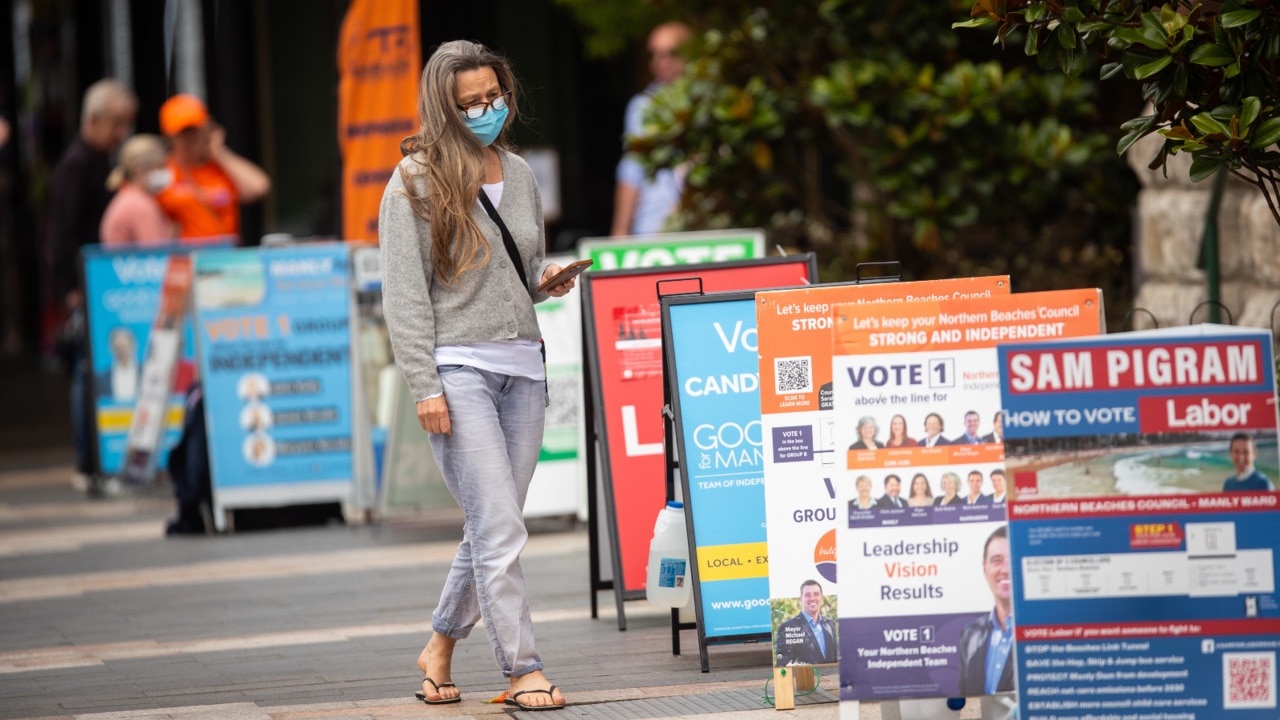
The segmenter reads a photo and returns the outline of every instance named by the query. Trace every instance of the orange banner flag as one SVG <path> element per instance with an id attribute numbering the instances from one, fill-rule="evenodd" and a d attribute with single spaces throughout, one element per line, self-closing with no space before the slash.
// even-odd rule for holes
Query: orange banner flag
<path id="1" fill-rule="evenodd" d="M 379 205 L 385 186 L 401 157 L 399 141 L 418 130 L 417 101 L 421 61 L 418 1 L 414 0 L 352 0 L 341 27 L 338 51 L 339 89 L 338 120 L 339 146 L 343 167 L 343 239 L 360 241 L 376 241 Z"/>

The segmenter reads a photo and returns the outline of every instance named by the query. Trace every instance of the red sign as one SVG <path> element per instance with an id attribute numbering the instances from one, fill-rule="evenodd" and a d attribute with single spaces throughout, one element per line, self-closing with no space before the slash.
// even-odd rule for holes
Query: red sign
<path id="1" fill-rule="evenodd" d="M 1276 411 L 1274 395 L 1266 392 L 1256 393 L 1162 396 L 1144 396 L 1139 399 L 1140 426 L 1143 433 L 1172 432 L 1195 432 L 1213 430 L 1271 429 L 1275 426 Z"/>
<path id="2" fill-rule="evenodd" d="M 1096 517 L 1131 515 L 1155 515 L 1203 513 L 1275 511 L 1280 505 L 1280 492 L 1245 492 L 1138 496 L 1072 497 L 1028 500 L 1024 499 L 1010 500 L 1008 506 L 1009 518 L 1021 520 L 1037 518 Z M 1026 473 L 1014 472 L 1015 484 Z"/>
<path id="3" fill-rule="evenodd" d="M 1130 526 L 1130 548 L 1135 549 L 1176 549 L 1181 547 L 1184 539 L 1184 532 L 1180 523 L 1174 521 L 1164 522 L 1135 523 Z"/>
<path id="4" fill-rule="evenodd" d="M 601 438 L 606 501 L 611 503 L 615 525 L 612 538 L 621 557 L 621 576 L 612 580 L 626 591 L 644 590 L 649 544 L 658 513 L 666 504 L 662 408 L 664 383 L 661 371 L 661 333 L 657 282 L 697 276 L 704 292 L 782 288 L 807 284 L 813 280 L 810 255 L 701 265 L 596 272 L 583 275 L 584 320 L 588 330 L 587 352 L 591 359 L 590 373 L 595 385 L 597 430 Z M 683 292 L 688 290 L 684 283 L 664 288 L 664 292 Z"/>
<path id="5" fill-rule="evenodd" d="M 1265 376 L 1261 343 L 1253 340 L 1228 341 L 1196 342 L 1191 341 L 1169 346 L 1136 345 L 1093 349 L 1078 348 L 1034 350 L 1011 353 L 1008 358 L 1009 390 L 1012 394 L 1100 390 L 1242 385 L 1257 385 Z"/>

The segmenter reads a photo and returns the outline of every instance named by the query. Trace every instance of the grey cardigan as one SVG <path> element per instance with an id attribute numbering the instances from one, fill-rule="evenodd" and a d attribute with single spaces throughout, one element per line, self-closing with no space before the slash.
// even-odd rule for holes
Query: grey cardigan
<path id="1" fill-rule="evenodd" d="M 396 362 L 404 374 L 415 399 L 442 393 L 434 356 L 436 345 L 457 345 L 513 339 L 539 339 L 541 335 L 533 305 L 549 297 L 535 290 L 546 267 L 543 217 L 540 194 L 531 170 L 522 158 L 500 150 L 505 185 L 497 210 L 514 239 L 524 262 L 529 287 L 523 288 L 510 260 L 497 226 L 478 202 L 472 204 L 471 216 L 490 245 L 489 261 L 482 267 L 463 272 L 452 284 L 444 284 L 433 272 L 430 222 L 412 212 L 398 168 L 392 175 L 382 198 L 379 219 L 379 236 L 383 273 L 383 308 Z M 421 190 L 426 182 L 420 163 L 407 156 L 398 165 L 407 169 Z"/>

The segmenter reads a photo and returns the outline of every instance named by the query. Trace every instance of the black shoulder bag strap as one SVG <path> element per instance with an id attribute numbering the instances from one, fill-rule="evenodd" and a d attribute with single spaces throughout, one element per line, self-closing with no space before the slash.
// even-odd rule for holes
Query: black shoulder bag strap
<path id="1" fill-rule="evenodd" d="M 524 287 L 528 290 L 528 282 L 521 256 L 513 238 L 499 214 L 486 193 L 482 188 L 479 194 L 479 200 L 489 216 L 498 227 L 508 254 Z"/>
<path id="2" fill-rule="evenodd" d="M 527 291 L 529 286 L 523 263 L 518 249 L 513 238 L 499 214 L 485 191 L 481 189 L 479 196 L 479 200 L 490 217 L 500 230 L 504 245 L 520 279 Z M 546 355 L 545 342 L 540 339 L 540 350 L 544 366 L 544 376 L 545 378 Z M 545 403 L 549 406 L 549 384 L 544 380 Z"/>

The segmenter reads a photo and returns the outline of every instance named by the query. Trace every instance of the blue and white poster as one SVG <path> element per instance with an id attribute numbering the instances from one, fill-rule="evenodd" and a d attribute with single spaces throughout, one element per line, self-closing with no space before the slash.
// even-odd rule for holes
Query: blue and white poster
<path id="1" fill-rule="evenodd" d="M 1277 718 L 1276 655 L 1280 647 L 1280 595 L 1277 590 L 1280 502 L 1274 483 L 1279 471 L 1274 363 L 1269 332 L 1216 326 L 1198 326 L 1068 341 L 1006 345 L 999 348 L 1007 466 L 1014 483 L 1008 511 L 1020 718 L 1035 720 L 1111 717 L 1207 719 Z"/>
<path id="2" fill-rule="evenodd" d="M 351 309 L 349 248 L 337 242 L 281 248 L 200 251 L 195 257 L 194 294 L 212 473 L 215 521 L 222 525 L 225 509 L 349 500 L 351 491 L 352 455 Z"/>
<path id="3" fill-rule="evenodd" d="M 683 443 L 685 492 L 697 545 L 691 550 L 696 567 L 700 601 L 699 627 L 711 638 L 771 633 L 765 520 L 762 448 L 754 294 L 742 299 L 668 305 L 669 326 L 678 394 L 677 408 Z"/>
<path id="4" fill-rule="evenodd" d="M 176 247 L 152 247 L 145 250 L 104 250 L 95 245 L 83 248 L 86 290 L 85 296 L 91 362 L 92 408 L 97 427 L 99 468 L 104 473 L 116 474 L 122 469 L 127 436 L 141 387 L 141 370 L 151 330 L 161 306 L 162 288 L 169 257 L 173 253 L 187 251 Z M 194 374 L 195 350 L 191 327 L 188 323 L 183 330 L 182 351 L 179 358 L 165 419 L 165 427 L 156 459 L 157 466 L 164 467 L 169 449 L 180 437 L 183 415 L 183 395 Z"/>

